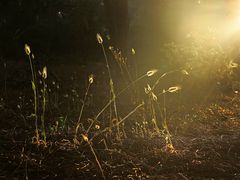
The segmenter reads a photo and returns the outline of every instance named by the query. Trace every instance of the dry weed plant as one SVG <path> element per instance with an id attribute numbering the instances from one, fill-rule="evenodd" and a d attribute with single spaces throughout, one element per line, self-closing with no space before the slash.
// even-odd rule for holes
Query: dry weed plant
<path id="1" fill-rule="evenodd" d="M 37 76 L 35 68 L 33 61 L 35 58 L 31 51 L 30 46 L 26 44 L 25 45 L 25 52 L 27 55 L 29 59 L 30 66 L 31 70 L 32 78 L 31 84 L 32 82 L 32 88 L 34 96 L 34 114 L 30 115 L 33 116 L 35 119 L 35 136 L 33 136 L 32 141 L 32 143 L 39 145 L 43 145 L 45 148 L 47 145 L 47 136 L 45 124 L 45 118 L 47 103 L 47 85 L 46 81 L 48 76 L 47 68 L 45 65 L 42 70 L 43 71 L 38 71 L 39 74 L 41 78 L 40 81 L 40 85 L 42 85 L 42 87 L 39 92 L 38 87 L 40 88 L 37 84 Z M 38 126 L 38 118 L 40 115 L 41 125 L 41 130 Z M 41 136 L 42 134 L 43 139 L 41 139 L 39 132 L 39 130 L 41 131 Z M 39 116 L 39 113 L 39 109 L 41 109 L 41 112 Z M 41 107 L 37 106 L 41 103 Z M 41 96 L 40 94 L 41 91 Z"/>
<path id="2" fill-rule="evenodd" d="M 166 104 L 167 98 L 166 94 L 177 93 L 182 89 L 181 85 L 176 85 L 164 88 L 159 90 L 158 86 L 161 85 L 161 80 L 170 75 L 179 72 L 184 76 L 189 76 L 188 65 L 186 69 L 181 67 L 179 70 L 172 70 L 159 75 L 159 70 L 155 69 L 150 70 L 137 77 L 131 74 L 129 67 L 127 64 L 128 59 L 123 56 L 120 50 L 110 47 L 109 49 L 119 66 L 121 73 L 128 76 L 123 77 L 129 82 L 123 88 L 119 90 L 115 88 L 111 72 L 112 70 L 109 63 L 102 36 L 97 34 L 96 38 L 101 47 L 104 57 L 108 73 L 110 94 L 110 98 L 107 102 L 92 119 L 88 118 L 89 122 L 88 127 L 85 129 L 83 121 L 83 113 L 85 109 L 87 99 L 89 95 L 89 91 L 94 81 L 94 76 L 90 75 L 88 78 L 88 82 L 77 120 L 75 124 L 73 142 L 75 148 L 77 148 L 85 142 L 89 146 L 90 150 L 93 155 L 97 165 L 104 179 L 106 178 L 104 172 L 101 162 L 93 145 L 95 139 L 101 137 L 104 147 L 109 150 L 109 143 L 104 139 L 112 138 L 121 144 L 124 139 L 130 138 L 125 131 L 125 129 L 130 127 L 125 127 L 126 120 L 138 113 L 142 116 L 140 120 L 135 118 L 135 125 L 131 129 L 137 135 L 144 138 L 147 137 L 161 137 L 165 139 L 165 147 L 162 149 L 168 153 L 177 153 L 172 140 L 172 135 L 169 129 L 168 124 L 167 108 Z M 27 44 L 25 47 L 25 51 L 29 58 L 32 75 L 32 87 L 34 94 L 35 101 L 34 106 L 34 112 L 36 133 L 33 139 L 34 143 L 47 145 L 47 135 L 45 127 L 45 120 L 47 97 L 47 86 L 46 82 L 47 78 L 47 69 L 46 65 L 40 73 L 42 80 L 42 95 L 41 130 L 43 138 L 42 141 L 39 135 L 38 122 L 37 90 L 36 83 L 36 76 L 31 54 L 30 48 Z M 120 99 L 122 94 L 128 90 L 132 93 L 134 88 L 138 90 L 136 84 L 144 78 L 151 78 L 152 76 L 156 76 L 156 81 L 148 84 L 144 89 L 145 93 L 147 96 L 147 100 L 144 100 L 144 97 L 139 97 L 138 104 L 123 117 L 119 115 L 120 110 L 117 105 L 117 100 Z M 110 109 L 109 113 L 110 119 L 109 126 L 105 127 L 100 123 L 100 117 L 106 112 L 109 107 Z M 238 68 L 238 64 L 234 61 L 230 61 L 227 66 L 229 71 Z M 57 132 L 60 124 L 56 124 L 55 128 L 55 132 Z M 113 106 L 114 117 L 111 116 Z M 132 49 L 133 56 L 136 52 Z"/>
<path id="3" fill-rule="evenodd" d="M 90 87 L 92 84 L 94 80 L 94 77 L 92 73 L 89 77 L 88 81 L 88 85 L 85 93 L 83 101 L 79 115 L 78 120 L 76 124 L 75 133 L 75 138 L 74 136 L 75 141 L 77 140 L 77 136 L 80 125 L 81 120 L 82 116 L 86 101 Z"/>
<path id="4" fill-rule="evenodd" d="M 33 62 L 32 62 L 34 58 L 31 58 L 35 56 L 31 56 L 31 50 L 29 45 L 25 44 L 25 52 L 27 55 L 28 56 L 31 70 L 32 78 L 31 85 L 32 83 L 32 88 L 34 96 L 34 113 L 33 115 L 35 119 L 35 136 L 33 138 L 33 142 L 37 144 L 41 143 L 40 142 L 39 132 L 38 125 L 38 117 L 37 113 L 38 109 L 37 98 L 38 98 L 37 95 L 36 78 L 36 74 L 35 69 Z"/>
<path id="5" fill-rule="evenodd" d="M 94 140 L 101 137 L 101 141 L 100 142 L 104 144 L 105 149 L 109 150 L 108 138 L 112 138 L 121 144 L 123 140 L 129 138 L 127 133 L 125 131 L 125 123 L 127 119 L 138 113 L 141 115 L 141 125 L 136 121 L 136 127 L 131 129 L 137 134 L 142 137 L 151 137 L 155 135 L 164 137 L 166 145 L 166 151 L 173 153 L 175 152 L 174 146 L 171 137 L 170 131 L 168 127 L 166 103 L 166 94 L 178 92 L 181 88 L 181 86 L 174 86 L 164 89 L 159 94 L 156 90 L 156 88 L 160 83 L 161 79 L 177 71 L 173 71 L 167 72 L 159 76 L 152 86 L 148 84 L 145 90 L 148 98 L 147 102 L 144 101 L 144 97 L 140 97 L 133 109 L 128 112 L 123 118 L 119 116 L 119 110 L 117 107 L 117 99 L 121 98 L 121 97 L 126 90 L 137 89 L 136 84 L 144 78 L 150 78 L 153 76 L 157 76 L 159 72 L 157 69 L 152 69 L 139 76 L 135 77 L 131 75 L 129 68 L 127 65 L 127 58 L 124 58 L 120 50 L 116 50 L 112 47 L 110 50 L 118 63 L 119 66 L 122 73 L 126 74 L 129 81 L 125 87 L 117 91 L 115 89 L 107 55 L 104 45 L 104 41 L 100 34 L 97 34 L 96 38 L 101 47 L 104 57 L 108 73 L 110 94 L 110 99 L 106 103 L 92 119 L 88 118 L 89 124 L 86 130 L 82 121 L 83 113 L 85 109 L 87 99 L 89 95 L 89 90 L 94 82 L 94 76 L 90 75 L 88 78 L 88 83 L 82 102 L 79 114 L 74 128 L 73 143 L 74 147 L 77 148 L 85 142 L 89 147 L 103 178 L 106 178 L 99 158 L 96 151 L 93 146 Z M 34 143 L 47 145 L 47 132 L 45 128 L 45 120 L 47 97 L 47 86 L 46 81 L 48 76 L 47 73 L 47 69 L 46 65 L 40 73 L 43 85 L 42 94 L 41 133 L 42 131 L 43 140 L 40 139 L 38 125 L 38 115 L 37 98 L 36 77 L 34 67 L 32 61 L 30 48 L 27 44 L 25 47 L 25 51 L 29 58 L 32 75 L 32 87 L 34 94 L 35 101 L 34 112 L 36 133 L 34 137 L 33 136 Z M 109 114 L 110 118 L 109 126 L 106 127 L 102 126 L 99 119 L 108 108 L 110 108 Z M 188 71 L 181 68 L 180 72 L 185 75 L 189 75 Z M 59 128 L 58 120 L 54 128 L 54 132 L 57 132 Z M 114 118 L 111 117 L 112 109 L 113 104 Z M 163 102 L 161 102 L 159 96 L 163 96 Z M 148 112 L 151 117 L 150 121 L 147 117 Z M 136 52 L 132 49 L 133 56 Z M 80 136 L 77 135 L 80 129 Z M 136 117 L 131 119 L 136 119 L 137 115 Z M 153 127 L 153 132 L 151 128 L 151 127 Z M 64 122 L 67 117 L 66 115 Z"/>
<path id="6" fill-rule="evenodd" d="M 98 33 L 96 36 L 98 43 L 101 45 L 102 51 L 103 52 L 106 64 L 109 78 L 110 94 L 110 99 L 113 99 L 113 106 L 115 114 L 115 117 L 117 121 L 119 120 L 116 101 L 116 96 L 114 88 L 114 85 L 112 77 L 110 70 L 110 68 L 107 55 L 106 54 L 105 48 L 103 42 L 103 40 L 100 34 Z M 118 132 L 118 137 L 120 140 L 120 132 L 119 127 L 117 128 Z M 111 114 L 111 113 L 110 114 L 110 125 L 112 121 Z M 111 107 L 110 108 L 110 112 L 111 112 Z"/>
<path id="7" fill-rule="evenodd" d="M 42 71 L 40 75 L 42 76 L 43 87 L 42 92 L 42 112 L 41 116 L 42 130 L 43 142 L 46 147 L 47 139 L 46 135 L 45 122 L 45 117 L 46 107 L 46 103 L 47 87 L 46 81 L 47 77 L 47 68 L 48 67 L 44 66 Z"/>
<path id="8" fill-rule="evenodd" d="M 167 94 L 178 93 L 183 88 L 179 84 L 162 88 L 159 88 L 163 79 L 175 73 L 180 73 L 184 76 L 189 76 L 193 74 L 197 74 L 203 69 L 202 75 L 208 75 L 209 63 L 211 67 L 219 63 L 221 59 L 220 56 L 224 55 L 224 61 L 213 71 L 216 73 L 222 70 L 221 74 L 227 75 L 229 81 L 233 84 L 232 78 L 239 69 L 238 63 L 231 57 L 223 53 L 221 47 L 216 48 L 209 51 L 200 44 L 196 42 L 195 46 L 191 47 L 179 47 L 172 43 L 166 47 L 171 49 L 173 55 L 169 55 L 168 59 L 173 59 L 176 57 L 182 57 L 182 52 L 186 57 L 190 57 L 186 62 L 176 65 L 178 70 L 164 71 L 165 73 L 159 75 L 160 71 L 156 69 L 152 69 L 138 76 L 136 65 L 135 68 L 135 75 L 132 75 L 128 63 L 128 59 L 124 57 L 121 51 L 111 46 L 109 49 L 117 63 L 123 76 L 127 82 L 125 86 L 119 90 L 115 87 L 107 54 L 102 36 L 98 33 L 96 36 L 98 44 L 100 45 L 104 56 L 108 74 L 110 97 L 107 101 L 92 118 L 84 119 L 83 115 L 86 110 L 86 103 L 89 96 L 89 91 L 95 81 L 94 77 L 91 73 L 88 78 L 88 82 L 81 106 L 76 107 L 78 116 L 74 122 L 73 129 L 71 126 L 69 135 L 73 135 L 73 142 L 67 140 L 67 143 L 72 146 L 77 150 L 85 145 L 89 148 L 103 179 L 106 179 L 103 166 L 103 162 L 98 154 L 98 148 L 94 149 L 95 142 L 102 143 L 107 151 L 112 151 L 110 141 L 122 145 L 123 141 L 132 138 L 125 130 L 128 128 L 138 137 L 147 138 L 160 137 L 164 139 L 165 146 L 160 150 L 171 154 L 177 153 L 169 125 L 169 121 L 167 105 Z M 48 74 L 46 65 L 39 73 L 41 77 L 41 86 L 37 86 L 37 80 L 35 67 L 33 62 L 34 58 L 29 45 L 25 44 L 25 52 L 28 57 L 31 70 L 31 81 L 34 98 L 34 112 L 33 116 L 35 121 L 35 133 L 32 139 L 33 144 L 48 146 L 49 137 L 47 137 L 49 131 L 45 123 L 47 111 L 48 97 L 48 90 L 47 86 Z M 145 95 L 141 97 L 137 97 L 136 103 L 132 109 L 122 117 L 120 116 L 121 108 L 117 106 L 117 102 L 128 89 L 133 94 L 136 92 L 130 90 L 134 89 L 139 90 L 137 83 L 145 78 L 149 81 L 145 88 L 141 88 Z M 65 126 L 65 122 L 69 115 L 65 115 L 58 119 L 53 127 L 53 135 L 56 135 L 60 128 L 60 121 L 63 122 L 61 126 Z M 108 116 L 110 122 L 108 126 L 102 125 L 101 120 L 105 112 Z M 127 127 L 127 121 L 131 116 L 133 126 Z M 152 83 L 150 79 L 155 76 L 157 80 Z M 41 91 L 41 97 L 38 93 L 38 87 L 42 87 Z M 41 120 L 41 128 L 38 127 L 38 120 Z M 60 88 L 54 83 L 55 91 Z M 136 54 L 135 49 L 132 49 L 132 55 Z M 234 92 L 238 89 L 233 87 Z M 112 109 L 114 112 L 114 116 L 112 116 Z M 180 58 L 176 61 L 184 60 Z M 237 80 L 239 87 L 240 91 L 240 84 Z M 210 62 L 206 62 L 205 58 Z M 57 99 L 55 102 L 57 107 Z M 87 125 L 85 130 L 85 123 Z M 138 116 L 132 117 L 137 114 Z"/>

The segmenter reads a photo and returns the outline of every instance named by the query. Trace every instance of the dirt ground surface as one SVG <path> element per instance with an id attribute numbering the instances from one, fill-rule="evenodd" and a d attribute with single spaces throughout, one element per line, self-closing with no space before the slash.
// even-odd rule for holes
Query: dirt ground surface
<path id="1" fill-rule="evenodd" d="M 144 131 L 136 125 L 131 127 L 125 127 L 126 133 L 120 140 L 115 138 L 114 129 L 102 132 L 104 124 L 85 135 L 92 141 L 84 141 L 84 134 L 74 141 L 74 112 L 79 110 L 80 105 L 76 103 L 67 108 L 68 101 L 66 97 L 75 97 L 69 93 L 77 89 L 80 93 L 76 95 L 83 96 L 88 79 L 86 78 L 90 73 L 94 73 L 96 78 L 96 84 L 91 94 L 102 91 L 103 83 L 99 77 L 105 76 L 103 69 L 104 65 L 100 63 L 75 66 L 75 65 L 67 66 L 63 64 L 56 68 L 49 64 L 51 71 L 49 83 L 53 91 L 55 83 L 60 83 L 59 98 L 59 107 L 49 109 L 47 122 L 56 128 L 55 122 L 58 117 L 68 113 L 68 128 L 56 129 L 47 132 L 47 146 L 33 144 L 34 128 L 31 114 L 32 110 L 30 98 L 32 96 L 29 71 L 23 69 L 29 69 L 27 63 L 18 63 L 8 64 L 7 75 L 1 70 L 1 88 L 3 93 L 0 106 L 0 179 L 117 179 L 215 179 L 240 179 L 240 98 L 238 94 L 223 94 L 213 101 L 199 105 L 195 104 L 187 106 L 181 105 L 176 112 L 169 110 L 168 119 L 168 124 L 173 147 L 166 145 L 166 137 L 161 134 L 155 133 L 148 130 Z M 101 109 L 98 105 L 103 106 L 104 92 L 101 96 L 97 95 L 92 95 L 88 103 L 94 107 L 86 112 L 90 117 Z M 128 121 L 134 121 L 137 116 L 130 116 Z M 130 112 L 133 106 L 125 107 Z M 3 86 L 5 81 L 8 86 Z M 140 114 L 137 110 L 135 114 Z M 69 107 L 72 113 L 69 113 Z M 94 151 L 96 156 L 92 152 Z"/>

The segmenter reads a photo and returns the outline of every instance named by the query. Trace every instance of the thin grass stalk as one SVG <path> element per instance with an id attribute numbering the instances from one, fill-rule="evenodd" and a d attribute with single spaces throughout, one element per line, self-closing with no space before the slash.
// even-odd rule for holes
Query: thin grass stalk
<path id="1" fill-rule="evenodd" d="M 162 121 L 162 125 L 163 127 L 164 117 L 164 116 L 159 102 L 157 100 L 156 102 L 158 109 L 159 113 L 160 111 L 160 116 Z"/>
<path id="2" fill-rule="evenodd" d="M 43 139 L 46 146 L 47 139 L 46 136 L 45 123 L 45 119 L 46 103 L 46 83 L 44 77 L 43 80 L 43 95 L 42 110 L 41 120 L 42 126 L 42 134 L 44 139 Z"/>
<path id="3" fill-rule="evenodd" d="M 88 94 L 91 84 L 90 81 L 87 87 L 87 89 L 84 96 L 83 103 L 81 107 L 81 108 L 78 119 L 76 126 L 75 133 L 75 139 L 77 135 L 79 129 L 80 123 L 82 116 L 85 105 L 85 104 Z"/>
<path id="4" fill-rule="evenodd" d="M 128 77 L 131 83 L 133 80 L 132 81 L 132 77 L 129 71 L 127 64 L 125 63 L 124 65 L 125 69 L 126 73 L 127 71 Z"/>
<path id="5" fill-rule="evenodd" d="M 137 106 L 123 118 L 117 123 L 119 124 L 114 125 L 116 126 L 121 124 L 122 123 L 133 114 L 141 107 L 144 105 L 144 102 L 143 102 Z M 114 127 L 115 126 L 113 126 L 113 127 Z"/>
<path id="6" fill-rule="evenodd" d="M 101 114 L 105 111 L 107 107 L 111 105 L 111 103 L 113 103 L 115 99 L 116 98 L 117 98 L 124 92 L 129 88 L 139 81 L 145 77 L 149 76 L 147 74 L 146 72 L 145 74 L 144 74 L 135 80 L 127 86 L 120 91 L 116 96 L 109 100 L 109 101 L 102 109 L 97 115 L 95 118 L 97 120 Z"/>
<path id="7" fill-rule="evenodd" d="M 30 66 L 32 75 L 32 80 L 35 84 L 35 72 L 33 66 L 32 60 L 30 54 L 28 56 L 30 62 Z"/>
<path id="8" fill-rule="evenodd" d="M 135 55 L 136 53 L 134 49 L 132 47 L 132 52 L 134 65 L 135 73 L 135 78 L 139 77 L 138 76 L 138 67 L 137 60 Z"/>
<path id="9" fill-rule="evenodd" d="M 167 122 L 167 118 L 166 103 L 166 94 L 167 93 L 163 93 L 163 108 L 164 118 L 164 122 L 163 127 L 166 132 L 166 137 L 167 135 L 166 139 L 166 143 L 167 145 L 171 145 L 172 148 L 173 146 L 171 139 L 171 135 L 168 128 Z M 163 91 L 165 92 L 165 90 Z"/>
<path id="10" fill-rule="evenodd" d="M 36 132 L 35 138 L 37 139 L 35 139 L 37 144 L 38 144 L 40 139 L 39 138 L 38 122 L 37 109 L 37 97 L 36 82 L 35 77 L 36 79 L 35 72 L 33 66 L 32 59 L 30 55 L 30 51 L 29 53 L 27 53 L 29 59 L 31 71 L 32 77 L 32 88 L 34 95 L 34 109 L 35 125 L 35 134 Z"/>
<path id="11" fill-rule="evenodd" d="M 141 107 L 144 106 L 144 102 L 143 102 L 137 106 L 131 111 L 123 118 L 118 122 L 110 127 L 108 127 L 103 130 L 99 133 L 93 136 L 89 141 L 92 142 L 93 139 L 99 135 L 109 130 L 110 129 L 114 128 L 115 127 L 120 127 L 118 126 L 122 123 L 133 114 Z"/>
<path id="12" fill-rule="evenodd" d="M 109 124 L 112 125 L 112 104 L 110 104 L 109 107 Z M 110 88 L 109 93 L 109 98 L 111 101 L 112 97 L 112 92 Z M 113 102 L 114 102 L 114 101 L 113 100 Z"/>
<path id="13" fill-rule="evenodd" d="M 178 72 L 180 70 L 172 70 L 174 71 L 170 71 L 162 74 L 156 81 L 152 87 L 152 90 L 154 90 L 158 84 L 159 84 L 161 79 L 166 76 L 175 72 Z"/>
<path id="14" fill-rule="evenodd" d="M 158 128 L 157 122 L 157 118 L 156 111 L 154 105 L 154 100 L 152 99 L 152 95 L 150 94 L 149 96 L 151 108 L 152 114 L 152 119 L 155 129 L 157 132 L 158 133 L 160 133 L 159 126 Z"/>
<path id="15" fill-rule="evenodd" d="M 112 94 L 113 100 L 113 104 L 115 115 L 115 116 L 118 122 L 118 115 L 116 102 L 115 98 L 116 96 L 114 88 L 114 86 L 110 70 L 110 68 L 108 60 L 105 49 L 103 43 L 100 43 L 101 45 L 104 56 L 106 63 L 107 68 L 110 81 L 109 80 L 110 85 L 110 89 Z M 118 127 L 118 136 L 120 133 L 120 131 Z M 112 121 L 110 118 L 110 122 Z"/>
<path id="16" fill-rule="evenodd" d="M 94 119 L 94 121 L 98 121 L 97 120 L 102 113 L 114 102 L 117 97 L 118 97 L 130 87 L 145 77 L 149 77 L 153 75 L 157 72 L 156 70 L 152 70 L 150 71 L 149 71 L 138 78 L 131 83 L 126 87 L 119 92 L 116 96 L 112 97 L 112 100 L 111 98 L 107 104 L 106 104 L 96 116 Z M 91 128 L 93 124 L 93 123 L 89 126 L 88 130 L 88 132 Z M 150 75 L 148 74 L 151 73 Z"/>
<path id="17" fill-rule="evenodd" d="M 94 156 L 96 162 L 99 168 L 103 178 L 105 180 L 106 178 L 104 174 L 104 172 L 101 165 L 100 161 L 99 161 L 95 151 L 94 150 L 89 140 L 88 142 L 87 142 L 90 148 L 92 153 Z"/>
<path id="18" fill-rule="evenodd" d="M 120 95 L 133 85 L 140 80 L 147 76 L 147 74 L 145 74 L 135 80 L 130 84 L 119 92 L 116 96 L 109 100 L 109 101 L 102 109 L 97 115 L 95 118 L 97 120 L 99 117 L 106 109 L 107 108 L 114 102 L 115 98 L 119 97 Z"/>

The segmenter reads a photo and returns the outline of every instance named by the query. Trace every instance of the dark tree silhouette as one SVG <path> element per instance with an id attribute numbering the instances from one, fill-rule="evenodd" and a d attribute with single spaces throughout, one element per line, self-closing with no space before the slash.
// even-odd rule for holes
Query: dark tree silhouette
<path id="1" fill-rule="evenodd" d="M 119 48 L 124 51 L 125 50 L 126 50 L 127 45 L 128 33 L 129 29 L 128 10 L 128 0 L 104 0 L 105 10 L 106 14 L 107 24 L 109 31 L 111 39 L 111 43 L 115 46 Z"/>

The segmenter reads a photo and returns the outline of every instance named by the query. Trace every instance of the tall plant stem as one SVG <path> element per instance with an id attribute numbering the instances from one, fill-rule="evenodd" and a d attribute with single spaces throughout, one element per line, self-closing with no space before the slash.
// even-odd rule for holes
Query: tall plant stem
<path id="1" fill-rule="evenodd" d="M 107 68 L 109 77 L 109 80 L 110 88 L 112 96 L 111 98 L 113 98 L 113 104 L 116 120 L 117 118 L 117 123 L 118 121 L 118 115 L 116 101 L 116 96 L 114 88 L 114 84 L 112 78 L 110 70 L 110 68 L 108 60 L 105 49 L 103 44 L 101 42 L 101 45 L 104 56 Z M 120 131 L 118 126 L 118 134 L 120 134 Z M 112 121 L 111 118 L 110 121 Z"/>
<path id="2" fill-rule="evenodd" d="M 46 138 L 45 123 L 45 118 L 46 104 L 46 88 L 45 79 L 43 79 L 43 95 L 42 110 L 41 120 L 42 126 L 42 133 L 44 140 L 45 145 L 46 143 Z"/>
<path id="3" fill-rule="evenodd" d="M 37 94 L 36 87 L 35 72 L 33 66 L 32 60 L 30 54 L 28 56 L 30 64 L 31 71 L 32 77 L 32 88 L 34 95 L 34 110 L 35 124 L 35 128 L 36 138 L 35 136 L 36 140 L 36 143 L 39 143 L 39 138 L 38 123 L 37 108 Z"/>
<path id="4" fill-rule="evenodd" d="M 76 138 L 80 124 L 81 119 L 85 105 L 85 104 L 87 97 L 91 84 L 92 83 L 89 83 L 86 91 L 84 96 L 83 103 L 81 107 L 81 108 L 78 119 L 76 126 L 75 133 L 75 138 Z"/>

